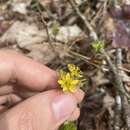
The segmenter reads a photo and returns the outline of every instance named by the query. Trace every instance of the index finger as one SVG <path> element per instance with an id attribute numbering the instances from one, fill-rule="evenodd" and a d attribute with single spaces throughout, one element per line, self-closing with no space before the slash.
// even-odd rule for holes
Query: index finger
<path id="1" fill-rule="evenodd" d="M 27 87 L 28 88 L 32 90 L 42 91 L 43 90 L 49 88 L 55 88 L 57 84 L 57 76 L 56 72 L 41 64 L 20 54 L 16 52 L 8 50 L 1 50 L 0 53 L 0 85 L 5 84 L 11 81 L 16 80 L 17 83 Z"/>

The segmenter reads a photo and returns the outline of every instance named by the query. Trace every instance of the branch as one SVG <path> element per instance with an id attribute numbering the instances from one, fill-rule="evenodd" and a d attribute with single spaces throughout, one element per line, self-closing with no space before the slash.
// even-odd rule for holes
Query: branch
<path id="1" fill-rule="evenodd" d="M 76 5 L 74 0 L 68 0 L 72 7 L 75 11 L 77 15 L 81 18 L 85 25 L 86 29 L 88 29 L 90 33 L 90 36 L 94 39 L 92 40 L 97 40 L 98 38 L 98 37 L 95 31 L 89 22 L 86 18 L 80 11 L 77 5 Z"/>
<path id="2" fill-rule="evenodd" d="M 114 75 L 115 81 L 114 85 L 115 87 L 119 92 L 121 94 L 125 95 L 128 99 L 129 101 L 130 99 L 130 95 L 125 91 L 121 76 L 120 75 L 118 72 L 118 71 L 117 67 L 113 64 L 110 58 L 107 53 L 106 53 L 104 49 L 101 49 L 101 53 L 104 54 L 105 57 L 107 61 L 110 68 Z"/>
<path id="3" fill-rule="evenodd" d="M 118 91 L 116 92 L 116 96 L 115 100 L 116 102 L 115 109 L 114 124 L 114 130 L 120 130 L 121 124 L 121 120 L 122 106 L 122 97 Z M 116 49 L 116 67 L 119 68 L 122 66 L 122 50 L 120 49 Z M 121 70 L 117 69 L 118 72 L 116 72 L 120 75 L 121 74 Z M 122 79 L 120 79 L 121 81 L 120 80 L 122 86 L 123 84 Z"/>

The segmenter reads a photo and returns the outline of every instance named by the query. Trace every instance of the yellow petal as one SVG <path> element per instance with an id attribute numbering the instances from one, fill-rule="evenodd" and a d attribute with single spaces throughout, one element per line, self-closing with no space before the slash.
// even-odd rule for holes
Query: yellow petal
<path id="1" fill-rule="evenodd" d="M 75 85 L 79 83 L 79 80 L 73 80 L 72 83 L 72 85 Z"/>
<path id="2" fill-rule="evenodd" d="M 70 73 L 67 73 L 66 76 L 66 80 L 69 81 L 70 81 L 71 78 Z"/>
<path id="3" fill-rule="evenodd" d="M 67 87 L 63 87 L 63 91 L 66 92 L 68 91 L 68 88 Z"/>
<path id="4" fill-rule="evenodd" d="M 70 92 L 75 92 L 75 88 L 69 88 Z"/>
<path id="5" fill-rule="evenodd" d="M 58 80 L 59 85 L 60 84 L 64 84 L 64 81 L 62 80 Z"/>

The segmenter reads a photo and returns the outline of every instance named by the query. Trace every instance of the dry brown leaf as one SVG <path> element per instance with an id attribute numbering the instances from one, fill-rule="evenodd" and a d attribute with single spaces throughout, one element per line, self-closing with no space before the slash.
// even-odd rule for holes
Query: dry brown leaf
<path id="1" fill-rule="evenodd" d="M 68 50 L 66 45 L 62 45 L 61 43 L 56 42 L 52 42 L 53 48 L 52 47 L 49 43 L 45 42 L 41 44 L 33 44 L 25 47 L 25 49 L 29 50 L 31 52 L 27 55 L 30 57 L 44 64 L 49 64 L 53 62 L 57 57 L 57 53 L 58 55 L 61 59 L 64 59 L 67 55 L 68 57 L 68 53 L 67 49 Z M 55 53 L 54 51 L 55 49 Z"/>
<path id="2" fill-rule="evenodd" d="M 44 43 L 42 44 L 36 44 L 27 46 L 26 49 L 27 49 L 31 52 L 27 55 L 30 57 L 42 63 L 47 64 L 51 63 L 56 57 L 56 56 L 49 44 L 50 43 Z"/>
<path id="3" fill-rule="evenodd" d="M 0 20 L 0 35 L 3 35 L 6 30 L 7 32 L 7 29 L 11 26 L 12 22 L 8 21 L 6 21 L 2 20 L 1 22 Z"/>
<path id="4" fill-rule="evenodd" d="M 9 28 L 7 32 L 5 32 L 5 34 L 0 38 L 0 42 L 3 43 L 17 43 L 19 47 L 23 48 L 28 45 L 38 43 L 42 43 L 40 42 L 45 41 L 47 40 L 47 36 L 45 31 L 43 30 L 39 30 L 36 24 L 28 24 L 30 23 L 20 22 L 18 21 L 16 22 Z"/>
<path id="5" fill-rule="evenodd" d="M 39 30 L 37 25 L 33 23 L 21 22 L 18 21 L 14 23 L 0 39 L 0 42 L 3 43 L 17 43 L 19 47 L 24 48 L 28 45 L 33 44 L 40 43 L 47 40 L 47 34 L 45 30 L 43 29 L 44 30 Z M 52 32 L 52 28 L 49 29 L 49 33 L 51 37 L 56 39 L 58 41 L 64 42 L 66 43 L 76 38 L 80 35 L 82 35 L 82 32 L 78 26 L 74 25 L 72 26 L 61 26 L 57 35 L 58 36 L 54 36 Z"/>
<path id="6" fill-rule="evenodd" d="M 115 103 L 115 99 L 111 96 L 108 94 L 107 93 L 103 100 L 104 107 L 107 108 L 112 107 Z"/>

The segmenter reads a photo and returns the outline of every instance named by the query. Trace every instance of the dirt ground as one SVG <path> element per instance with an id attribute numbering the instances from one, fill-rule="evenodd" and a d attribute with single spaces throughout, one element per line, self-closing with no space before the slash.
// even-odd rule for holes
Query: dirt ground
<path id="1" fill-rule="evenodd" d="M 84 74 L 85 82 L 82 88 L 86 94 L 84 101 L 80 104 L 81 110 L 80 120 L 76 121 L 77 130 L 130 130 L 130 53 L 129 49 L 130 45 L 130 0 L 0 0 L 0 48 L 8 48 L 19 52 L 31 58 L 56 70 L 66 69 L 67 64 L 72 63 L 80 67 Z M 17 104 L 13 99 L 9 100 L 13 92 L 11 88 L 8 87 L 4 90 L 2 86 L 0 89 L 0 98 L 4 96 L 9 97 L 0 103 L 2 107 L 0 111 L 1 113 Z M 102 42 L 104 46 L 101 46 Z"/>

